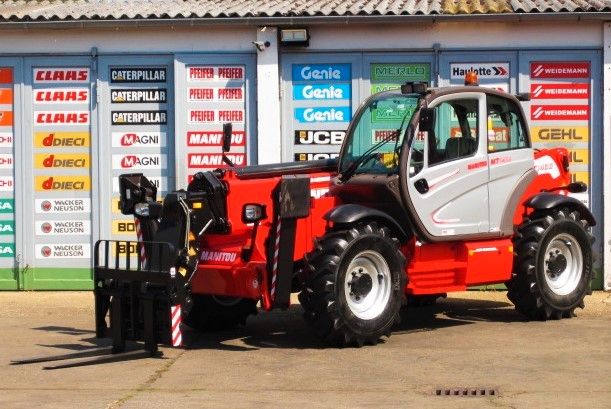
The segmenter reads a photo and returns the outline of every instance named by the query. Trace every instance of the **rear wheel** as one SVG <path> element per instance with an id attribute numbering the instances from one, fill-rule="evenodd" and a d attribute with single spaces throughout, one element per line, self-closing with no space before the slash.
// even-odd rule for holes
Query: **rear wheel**
<path id="1" fill-rule="evenodd" d="M 592 278 L 592 258 L 591 245 L 594 237 L 587 231 L 588 225 L 579 212 L 565 209 L 546 212 L 534 212 L 519 228 L 514 241 L 515 252 L 513 278 L 507 284 L 509 298 L 520 312 L 532 319 L 556 319 L 573 317 L 576 307 L 584 308 L 584 297 L 591 293 L 590 285 Z"/>
<path id="2" fill-rule="evenodd" d="M 248 316 L 257 313 L 256 300 L 234 297 L 192 294 L 193 304 L 190 312 L 183 321 L 190 327 L 199 331 L 207 331 L 231 329 L 239 325 L 245 325 Z"/>
<path id="3" fill-rule="evenodd" d="M 376 344 L 382 335 L 390 336 L 391 328 L 399 319 L 399 310 L 401 306 L 406 279 L 405 268 L 405 258 L 399 249 L 399 241 L 391 235 L 390 229 L 372 222 L 349 229 L 332 231 L 326 234 L 319 242 L 315 250 L 309 255 L 307 267 L 309 274 L 299 298 L 305 312 L 305 317 L 320 337 L 329 342 L 341 345 L 352 344 Z"/>

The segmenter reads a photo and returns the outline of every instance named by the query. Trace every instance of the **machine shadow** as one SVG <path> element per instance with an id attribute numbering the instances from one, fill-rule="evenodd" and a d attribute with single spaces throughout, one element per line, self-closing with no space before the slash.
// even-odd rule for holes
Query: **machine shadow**
<path id="1" fill-rule="evenodd" d="M 31 329 L 42 331 L 53 332 L 67 335 L 71 335 L 76 337 L 80 336 L 91 335 L 78 339 L 77 342 L 60 344 L 38 344 L 39 346 L 76 351 L 85 351 L 98 348 L 111 346 L 111 340 L 106 338 L 97 338 L 93 335 L 96 331 L 87 329 L 81 329 L 65 326 L 44 326 L 42 327 L 36 327 Z"/>
<path id="2" fill-rule="evenodd" d="M 302 308 L 298 305 L 293 305 L 285 311 L 262 312 L 256 316 L 249 318 L 245 327 L 224 331 L 201 333 L 186 328 L 185 339 L 189 349 L 211 349 L 242 352 L 268 348 L 293 349 L 322 349 L 332 347 L 317 338 L 311 329 L 302 318 Z M 449 327 L 473 324 L 479 322 L 521 322 L 526 320 L 511 308 L 508 302 L 451 298 L 440 300 L 436 305 L 421 307 L 406 307 L 401 309 L 401 321 L 393 330 L 393 335 L 417 332 L 438 330 Z"/>

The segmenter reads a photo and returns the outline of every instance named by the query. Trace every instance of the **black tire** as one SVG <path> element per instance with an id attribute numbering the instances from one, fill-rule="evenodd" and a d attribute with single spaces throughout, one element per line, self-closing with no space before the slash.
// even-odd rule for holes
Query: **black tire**
<path id="1" fill-rule="evenodd" d="M 304 317 L 320 337 L 327 342 L 341 346 L 351 344 L 376 344 L 382 335 L 390 336 L 392 326 L 400 320 L 399 311 L 403 301 L 406 281 L 405 258 L 399 249 L 399 243 L 388 228 L 372 222 L 344 230 L 330 231 L 318 242 L 313 252 L 308 255 L 306 268 L 308 274 L 304 284 L 304 289 L 299 295 L 299 299 L 304 309 Z M 374 274 L 377 279 L 376 283 L 372 282 Z M 371 309 L 364 308 L 372 302 Z"/>
<path id="2" fill-rule="evenodd" d="M 583 308 L 585 295 L 591 294 L 592 266 L 592 254 L 591 245 L 594 239 L 588 230 L 588 224 L 578 211 L 566 209 L 552 209 L 554 210 L 536 212 L 529 216 L 518 229 L 514 238 L 514 255 L 513 277 L 507 284 L 508 290 L 508 297 L 513 303 L 517 310 L 529 318 L 541 320 L 568 318 L 573 317 L 576 307 Z"/>
<path id="3" fill-rule="evenodd" d="M 193 304 L 190 312 L 183 321 L 187 325 L 192 328 L 199 331 L 211 331 L 232 329 L 238 325 L 245 325 L 248 316 L 257 313 L 256 301 L 251 299 L 226 297 L 206 295 L 197 295 L 192 295 Z"/>

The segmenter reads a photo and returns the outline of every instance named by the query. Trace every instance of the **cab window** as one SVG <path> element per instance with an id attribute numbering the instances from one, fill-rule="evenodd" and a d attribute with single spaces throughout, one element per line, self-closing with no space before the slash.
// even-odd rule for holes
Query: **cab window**
<path id="1" fill-rule="evenodd" d="M 436 119 L 434 132 L 428 132 L 427 138 L 428 146 L 428 160 L 429 166 L 472 156 L 476 153 L 479 139 L 478 130 L 479 119 L 478 116 L 478 99 L 458 99 L 444 102 L 436 107 Z"/>
<path id="2" fill-rule="evenodd" d="M 402 144 L 404 136 L 419 102 L 420 95 L 407 95 L 391 93 L 372 97 L 368 104 L 359 111 L 359 115 L 347 138 L 346 147 L 340 162 L 340 171 L 344 172 L 351 167 L 356 165 L 354 173 L 392 174 L 398 172 L 400 148 Z"/>
<path id="3" fill-rule="evenodd" d="M 529 147 L 529 142 L 527 137 L 526 128 L 521 115 L 519 107 L 513 101 L 488 94 L 487 101 L 487 119 L 488 141 L 488 152 L 492 153 L 507 150 L 525 148 Z"/>

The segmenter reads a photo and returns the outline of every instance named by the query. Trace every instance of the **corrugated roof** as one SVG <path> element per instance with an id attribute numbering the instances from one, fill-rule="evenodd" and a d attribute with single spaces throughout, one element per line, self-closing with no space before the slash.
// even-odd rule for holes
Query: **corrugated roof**
<path id="1" fill-rule="evenodd" d="M 216 18 L 275 17 L 354 16 L 448 15 L 516 13 L 591 12 L 611 12 L 611 0 L 409 0 L 228 0 L 39 0 L 1 0 L 0 5 L 0 21 L 25 21 L 100 20 Z"/>

